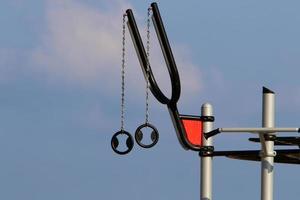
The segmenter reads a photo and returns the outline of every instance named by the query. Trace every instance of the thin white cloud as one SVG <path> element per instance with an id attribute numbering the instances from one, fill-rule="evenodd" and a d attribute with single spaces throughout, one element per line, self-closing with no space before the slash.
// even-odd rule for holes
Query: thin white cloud
<path id="1" fill-rule="evenodd" d="M 48 1 L 46 12 L 47 27 L 41 43 L 33 53 L 33 59 L 38 65 L 39 69 L 44 71 L 54 78 L 64 79 L 70 81 L 78 81 L 82 83 L 92 82 L 100 77 L 105 78 L 111 75 L 115 70 L 118 65 L 119 45 L 120 21 L 119 17 L 122 10 L 120 5 L 118 6 L 119 14 L 115 10 L 106 13 L 87 6 L 76 1 Z"/>
<path id="2" fill-rule="evenodd" d="M 23 66 L 18 62 L 20 62 L 19 60 L 25 59 L 22 57 L 24 57 L 20 50 L 15 49 L 11 48 L 0 48 L 0 83 L 4 83 L 14 81 L 16 78 L 16 74 L 20 71 Z"/>
<path id="3" fill-rule="evenodd" d="M 69 82 L 86 86 L 95 86 L 100 87 L 101 92 L 106 92 L 119 87 L 120 81 L 121 45 L 121 17 L 126 8 L 133 8 L 128 2 L 117 0 L 110 1 L 111 6 L 103 10 L 92 7 L 82 2 L 76 0 L 60 1 L 49 0 L 46 9 L 46 29 L 40 43 L 33 51 L 32 58 L 36 70 L 46 74 L 49 79 L 55 82 Z M 187 48 L 179 47 L 179 45 L 172 45 L 174 50 L 178 67 L 181 74 L 182 88 L 185 94 L 199 92 L 202 86 L 200 69 L 189 60 Z M 133 87 L 137 90 L 144 90 L 144 82 L 137 58 L 129 35 L 127 34 L 127 80 L 128 87 Z M 168 76 L 161 52 L 157 44 L 152 45 L 151 62 L 153 67 L 160 66 L 155 70 L 158 77 L 158 82 L 162 84 L 162 88 L 168 88 L 169 83 L 169 79 L 164 76 Z M 142 18 L 136 12 L 137 19 Z M 145 32 L 145 26 L 139 29 Z"/>

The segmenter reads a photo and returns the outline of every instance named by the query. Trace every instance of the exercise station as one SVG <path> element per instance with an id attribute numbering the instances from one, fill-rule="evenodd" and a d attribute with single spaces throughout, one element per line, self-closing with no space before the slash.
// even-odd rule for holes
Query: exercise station
<path id="1" fill-rule="evenodd" d="M 149 99 L 150 91 L 159 103 L 166 105 L 168 111 L 180 146 L 185 150 L 196 151 L 201 158 L 201 164 L 200 169 L 201 173 L 200 200 L 213 200 L 212 178 L 213 174 L 213 158 L 222 156 L 233 159 L 247 160 L 261 162 L 261 200 L 273 200 L 274 170 L 274 163 L 293 164 L 300 164 L 300 139 L 297 135 L 300 131 L 300 127 L 275 127 L 275 99 L 276 95 L 274 91 L 265 87 L 262 88 L 262 112 L 261 127 L 223 127 L 215 128 L 218 124 L 213 112 L 213 106 L 209 103 L 203 103 L 201 107 L 201 115 L 197 116 L 180 113 L 177 106 L 181 92 L 180 77 L 177 68 L 159 10 L 157 3 L 152 3 L 147 11 L 147 34 L 146 47 L 145 49 L 132 9 L 127 9 L 123 16 L 122 35 L 122 62 L 121 73 L 122 77 L 121 88 L 121 125 L 120 130 L 113 134 L 111 141 L 111 147 L 116 154 L 123 156 L 131 152 L 135 143 L 144 148 L 153 148 L 159 141 L 159 131 L 154 125 L 150 123 L 149 114 Z M 125 37 L 127 29 L 128 30 L 146 82 L 145 108 L 145 122 L 138 126 L 133 136 L 124 129 L 125 95 L 125 72 L 126 54 L 125 43 L 129 40 Z M 169 98 L 163 93 L 157 83 L 152 71 L 149 59 L 150 43 L 150 28 L 151 20 L 152 20 L 156 35 L 169 73 L 171 84 L 171 97 Z M 226 151 L 217 151 L 213 143 L 213 139 L 219 135 L 232 134 L 241 134 L 250 133 L 254 136 L 249 138 L 249 142 L 256 143 L 260 143 L 261 148 L 257 150 L 239 150 L 229 149 Z M 119 149 L 119 136 L 126 136 L 126 150 Z M 277 146 L 286 147 L 286 149 L 276 149 Z M 145 138 L 150 138 L 150 142 L 144 142 Z M 150 131 L 148 135 L 146 129 Z"/>

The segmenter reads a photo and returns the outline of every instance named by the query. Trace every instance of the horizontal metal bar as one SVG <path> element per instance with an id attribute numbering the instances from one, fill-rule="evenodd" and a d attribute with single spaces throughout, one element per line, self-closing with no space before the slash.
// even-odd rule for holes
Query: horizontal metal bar
<path id="1" fill-rule="evenodd" d="M 237 151 L 215 151 L 211 156 L 215 157 L 218 156 L 225 156 L 229 158 L 236 159 L 254 161 L 261 161 L 261 156 L 260 158 L 261 150 L 239 150 Z M 277 163 L 299 164 L 300 164 L 300 149 L 279 149 L 274 151 L 276 151 L 276 157 L 274 157 L 274 161 Z"/>
<path id="2" fill-rule="evenodd" d="M 191 115 L 185 115 L 181 114 L 179 115 L 180 119 L 184 119 L 195 120 L 201 120 L 201 116 Z"/>
<path id="3" fill-rule="evenodd" d="M 285 128 L 219 128 L 219 132 L 232 132 L 232 133 L 236 132 L 240 132 L 257 133 L 265 133 L 282 132 L 300 132 L 300 129 L 298 128 L 289 128 L 283 127 Z"/>
<path id="4" fill-rule="evenodd" d="M 210 137 L 214 136 L 222 132 L 239 133 L 247 132 L 248 133 L 253 133 L 262 134 L 280 132 L 300 132 L 300 128 L 218 128 L 206 133 L 204 133 L 204 137 L 207 139 Z"/>
<path id="5" fill-rule="evenodd" d="M 261 150 L 233 150 L 231 151 L 214 151 L 212 155 L 213 156 L 231 156 L 248 155 L 255 155 L 259 156 Z M 278 149 L 274 151 L 278 152 L 277 153 L 277 155 L 284 154 L 288 154 L 295 153 L 293 154 L 299 153 L 300 155 L 300 149 Z"/>

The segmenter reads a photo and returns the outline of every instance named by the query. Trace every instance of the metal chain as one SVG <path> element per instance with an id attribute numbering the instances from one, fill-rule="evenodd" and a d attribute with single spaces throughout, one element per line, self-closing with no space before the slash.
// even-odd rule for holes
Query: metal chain
<path id="1" fill-rule="evenodd" d="M 145 123 L 147 124 L 149 120 L 149 84 L 149 73 L 150 63 L 149 59 L 150 51 L 150 26 L 151 10 L 152 10 L 150 6 L 148 9 L 147 16 L 147 33 L 146 50 L 147 61 L 146 76 L 146 106 Z"/>
<path id="2" fill-rule="evenodd" d="M 125 111 L 125 38 L 125 19 L 127 15 L 125 14 L 123 14 L 122 29 L 122 52 L 121 69 L 121 130 L 123 133 L 124 129 L 124 123 L 125 119 L 124 115 Z"/>

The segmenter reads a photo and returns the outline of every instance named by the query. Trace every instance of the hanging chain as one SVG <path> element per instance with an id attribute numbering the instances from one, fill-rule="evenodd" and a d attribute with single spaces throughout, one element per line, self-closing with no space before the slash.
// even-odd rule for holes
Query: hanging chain
<path id="1" fill-rule="evenodd" d="M 125 103 L 125 19 L 127 15 L 125 14 L 123 14 L 122 29 L 122 52 L 121 69 L 121 130 L 123 133 L 124 129 L 124 123 L 125 117 L 124 119 Z"/>
<path id="2" fill-rule="evenodd" d="M 151 10 L 152 10 L 150 6 L 148 9 L 147 16 L 147 33 L 146 50 L 147 61 L 146 76 L 146 110 L 145 123 L 147 124 L 149 120 L 149 73 L 150 63 L 149 59 L 150 51 L 150 26 Z"/>

